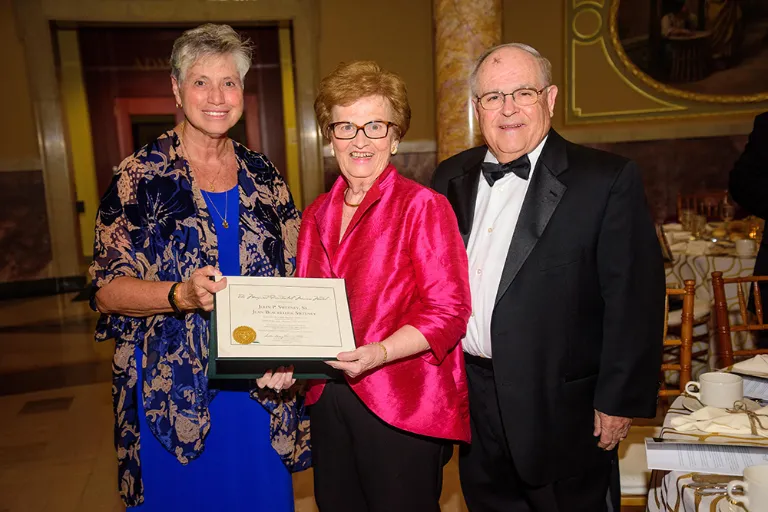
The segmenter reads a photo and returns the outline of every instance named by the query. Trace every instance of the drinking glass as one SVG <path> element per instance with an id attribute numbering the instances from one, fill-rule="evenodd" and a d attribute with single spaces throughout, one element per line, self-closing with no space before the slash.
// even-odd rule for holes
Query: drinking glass
<path id="1" fill-rule="evenodd" d="M 692 239 L 698 239 L 702 238 L 706 231 L 706 217 L 702 215 L 694 215 L 691 221 L 691 229 L 690 227 L 691 234 Z"/>
<path id="2" fill-rule="evenodd" d="M 734 218 L 735 214 L 735 206 L 729 202 L 727 197 L 723 199 L 720 205 L 720 217 L 724 222 L 724 229 L 728 232 L 729 224 Z"/>
<path id="3" fill-rule="evenodd" d="M 691 226 L 696 213 L 694 210 L 688 209 L 684 209 L 679 212 L 678 222 L 681 224 L 683 231 L 691 231 Z"/>

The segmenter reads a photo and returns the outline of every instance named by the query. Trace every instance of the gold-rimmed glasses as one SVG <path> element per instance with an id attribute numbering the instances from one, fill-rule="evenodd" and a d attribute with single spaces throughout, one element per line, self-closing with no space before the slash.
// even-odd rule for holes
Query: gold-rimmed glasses
<path id="1" fill-rule="evenodd" d="M 519 106 L 530 106 L 536 104 L 541 94 L 549 86 L 546 86 L 540 89 L 528 88 L 520 88 L 510 93 L 506 93 L 499 91 L 492 91 L 476 97 L 477 101 L 484 110 L 499 110 L 504 104 L 507 96 L 512 96 L 513 101 Z"/>
<path id="2" fill-rule="evenodd" d="M 329 128 L 335 139 L 346 140 L 354 139 L 361 129 L 369 139 L 379 139 L 387 137 L 390 126 L 396 126 L 396 124 L 388 121 L 375 120 L 367 123 L 361 126 L 351 122 L 337 122 L 329 124 Z"/>

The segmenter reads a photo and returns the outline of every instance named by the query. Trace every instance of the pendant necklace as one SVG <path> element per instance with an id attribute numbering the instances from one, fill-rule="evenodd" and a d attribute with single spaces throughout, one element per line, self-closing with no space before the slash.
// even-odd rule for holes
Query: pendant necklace
<path id="1" fill-rule="evenodd" d="M 222 216 L 215 204 L 213 199 L 206 190 L 200 190 L 205 193 L 209 200 L 211 205 L 214 209 L 217 214 L 221 219 L 223 228 L 228 229 L 229 225 L 227 221 L 228 203 L 228 196 L 229 192 L 224 192 L 225 196 L 225 207 L 224 216 Z"/>

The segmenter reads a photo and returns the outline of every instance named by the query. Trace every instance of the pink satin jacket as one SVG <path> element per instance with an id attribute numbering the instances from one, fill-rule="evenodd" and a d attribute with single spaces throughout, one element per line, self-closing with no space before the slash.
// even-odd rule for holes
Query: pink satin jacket
<path id="1" fill-rule="evenodd" d="M 460 340 L 464 334 L 471 311 L 467 256 L 452 208 L 445 198 L 433 191 L 399 175 L 394 166 L 389 165 L 367 193 L 339 242 L 346 181 L 340 176 L 329 193 L 321 195 L 304 213 L 298 243 L 296 276 L 345 278 L 357 346 L 381 341 L 403 326 L 412 325 L 424 335 L 431 348 L 427 352 L 386 364 L 356 379 L 347 379 L 352 388 L 373 413 L 390 425 L 420 435 L 469 442 L 470 435 L 467 383 Z M 319 399 L 324 385 L 322 381 L 311 383 L 306 402 L 311 405 Z"/>

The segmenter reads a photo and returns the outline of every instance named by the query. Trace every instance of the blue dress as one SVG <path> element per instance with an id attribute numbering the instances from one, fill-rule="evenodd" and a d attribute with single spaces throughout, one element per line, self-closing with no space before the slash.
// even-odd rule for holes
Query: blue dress
<path id="1" fill-rule="evenodd" d="M 140 455 L 144 486 L 144 503 L 135 510 L 142 512 L 196 511 L 259 512 L 293 512 L 294 506 L 291 476 L 270 443 L 269 413 L 245 391 L 230 391 L 220 390 L 210 405 L 211 425 L 202 454 L 184 466 L 166 450 L 152 434 L 147 424 L 142 400 L 138 400 L 139 425 L 141 434 Z M 225 275 L 240 275 L 238 228 L 238 186 L 226 192 L 216 193 L 202 192 L 214 223 L 218 239 L 220 271 Z M 142 382 L 142 364 L 137 364 L 138 382 Z M 222 217 L 225 213 L 229 228 L 223 228 Z M 136 348 L 137 361 L 141 361 L 141 350 Z M 211 380 L 211 389 L 217 388 L 215 382 Z"/>

